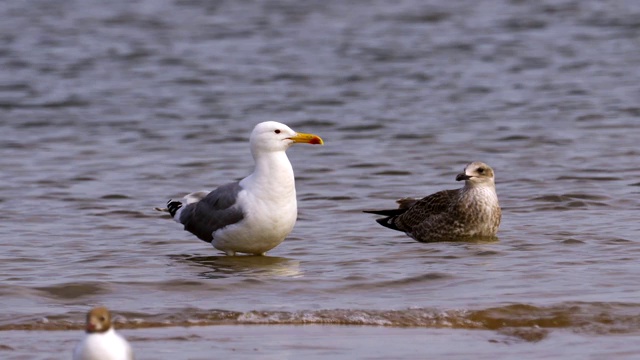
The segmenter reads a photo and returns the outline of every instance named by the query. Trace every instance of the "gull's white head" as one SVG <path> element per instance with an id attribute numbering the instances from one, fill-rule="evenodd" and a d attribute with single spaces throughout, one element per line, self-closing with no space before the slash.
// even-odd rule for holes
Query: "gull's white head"
<path id="1" fill-rule="evenodd" d="M 492 168 L 486 164 L 482 162 L 472 162 L 465 167 L 464 171 L 456 176 L 456 181 L 465 180 L 465 186 L 475 186 L 490 185 L 494 185 L 494 172 Z"/>
<path id="2" fill-rule="evenodd" d="M 305 143 L 322 145 L 323 141 L 319 136 L 312 134 L 300 133 L 296 132 L 284 124 L 273 121 L 268 121 L 257 124 L 252 131 L 250 138 L 251 149 L 254 156 L 258 153 L 284 151 L 295 143 Z"/>

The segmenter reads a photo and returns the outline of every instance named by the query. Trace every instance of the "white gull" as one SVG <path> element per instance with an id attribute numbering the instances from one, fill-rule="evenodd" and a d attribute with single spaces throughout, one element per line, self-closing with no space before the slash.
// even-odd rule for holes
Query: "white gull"
<path id="1" fill-rule="evenodd" d="M 129 344 L 123 337 L 116 333 L 112 325 L 110 312 L 104 307 L 97 307 L 88 312 L 86 319 L 86 335 L 76 347 L 73 353 L 73 360 L 134 360 L 132 349 Z"/>
<path id="2" fill-rule="evenodd" d="M 240 181 L 223 185 L 210 192 L 202 191 L 186 195 L 182 202 L 169 200 L 166 209 L 157 209 L 168 211 L 175 221 L 184 225 L 184 229 L 229 255 L 240 253 L 263 255 L 281 243 L 294 227 L 297 217 L 297 206 L 295 182 L 292 166 L 285 152 L 293 143 L 323 144 L 323 140 L 316 135 L 295 132 L 287 126 L 277 122 L 270 121 L 257 124 L 250 135 L 251 152 L 255 162 L 254 172 Z"/>

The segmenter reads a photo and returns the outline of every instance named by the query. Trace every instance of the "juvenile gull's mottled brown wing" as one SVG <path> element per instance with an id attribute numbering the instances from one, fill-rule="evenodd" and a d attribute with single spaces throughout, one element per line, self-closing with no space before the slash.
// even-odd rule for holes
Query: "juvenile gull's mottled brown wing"
<path id="1" fill-rule="evenodd" d="M 460 190 L 444 190 L 425 197 L 417 201 L 403 213 L 389 219 L 398 230 L 410 232 L 413 228 L 427 220 L 431 217 L 447 211 L 459 191 Z"/>
<path id="2" fill-rule="evenodd" d="M 399 208 L 390 210 L 386 210 L 364 211 L 370 213 L 386 216 L 385 218 L 380 218 L 375 220 L 380 224 L 391 229 L 406 232 L 411 232 L 414 227 L 427 220 L 431 217 L 447 211 L 450 204 L 457 195 L 459 190 L 444 190 L 420 199 L 405 198 L 398 200 Z"/>

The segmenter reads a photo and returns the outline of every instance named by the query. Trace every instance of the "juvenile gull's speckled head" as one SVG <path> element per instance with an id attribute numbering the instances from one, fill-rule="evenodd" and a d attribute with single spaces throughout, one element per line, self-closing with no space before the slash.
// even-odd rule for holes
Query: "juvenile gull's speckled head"
<path id="1" fill-rule="evenodd" d="M 469 164 L 465 167 L 464 171 L 456 176 L 456 180 L 459 181 L 465 180 L 465 185 L 470 186 L 495 185 L 494 173 L 493 169 L 485 163 L 476 161 Z"/>

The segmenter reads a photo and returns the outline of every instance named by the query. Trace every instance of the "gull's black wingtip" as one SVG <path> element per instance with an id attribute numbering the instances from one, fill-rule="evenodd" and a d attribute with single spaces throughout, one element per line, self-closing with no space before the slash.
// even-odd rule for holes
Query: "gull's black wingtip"
<path id="1" fill-rule="evenodd" d="M 171 216 L 174 217 L 176 213 L 183 205 L 182 203 L 178 201 L 173 201 L 171 198 L 167 203 L 167 208 Z"/>
<path id="2" fill-rule="evenodd" d="M 396 216 L 392 216 L 388 217 L 376 219 L 376 222 L 383 226 L 393 230 L 401 231 L 401 230 L 397 228 L 394 221 L 395 217 Z"/>
<path id="3" fill-rule="evenodd" d="M 380 210 L 363 210 L 364 213 L 367 213 L 384 216 L 385 217 L 376 219 L 376 222 L 385 227 L 389 228 L 393 230 L 401 231 L 403 230 L 398 229 L 394 221 L 397 216 L 403 214 L 408 210 L 405 208 L 398 208 L 400 209 Z"/>

